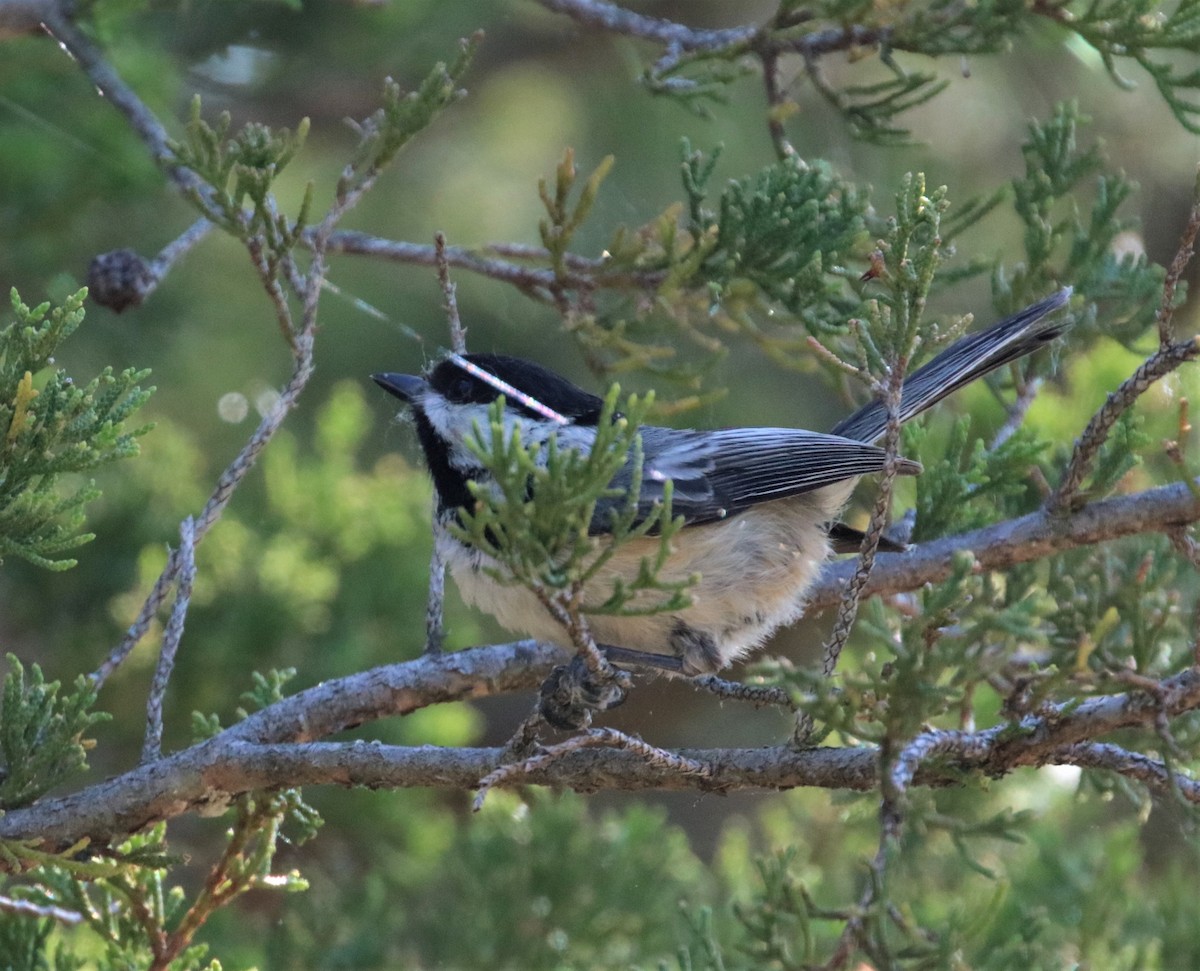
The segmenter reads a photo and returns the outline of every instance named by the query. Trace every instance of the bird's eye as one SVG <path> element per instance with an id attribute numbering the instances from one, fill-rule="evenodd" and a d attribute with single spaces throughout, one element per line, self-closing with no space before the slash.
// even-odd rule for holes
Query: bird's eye
<path id="1" fill-rule="evenodd" d="M 449 397 L 456 402 L 465 403 L 471 399 L 473 387 L 473 383 L 469 377 L 461 377 L 454 382 Z"/>

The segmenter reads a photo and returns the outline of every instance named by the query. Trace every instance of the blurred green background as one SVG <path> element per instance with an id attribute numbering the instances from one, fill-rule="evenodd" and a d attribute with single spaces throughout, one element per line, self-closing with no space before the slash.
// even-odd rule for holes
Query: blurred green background
<path id="1" fill-rule="evenodd" d="M 206 114 L 291 127 L 310 116 L 310 140 L 283 179 L 282 202 L 294 211 L 307 180 L 316 180 L 318 212 L 355 142 L 343 119 L 371 113 L 386 75 L 410 88 L 478 27 L 487 35 L 465 84 L 470 94 L 416 141 L 343 227 L 426 244 L 441 230 L 452 244 L 539 243 L 537 182 L 571 146 L 584 173 L 610 153 L 617 161 L 575 249 L 595 257 L 617 224 L 638 227 L 683 196 L 679 180 L 680 138 L 702 149 L 724 144 L 717 179 L 754 172 L 771 160 L 759 81 L 748 76 L 707 121 L 635 83 L 652 52 L 636 42 L 580 29 L 527 0 L 451 4 L 400 0 L 382 5 L 200 2 L 143 11 L 101 7 L 103 39 L 116 67 L 177 136 L 195 93 Z M 300 899 L 255 895 L 208 931 L 228 966 L 622 966 L 673 950 L 678 897 L 725 902 L 753 878 L 749 851 L 801 839 L 815 875 L 830 848 L 870 847 L 873 805 L 815 794 L 633 797 L 570 799 L 531 816 L 512 799 L 496 798 L 486 821 L 462 824 L 466 794 L 310 792 L 329 822 L 320 839 L 284 862 L 301 866 L 316 886 Z M 335 256 L 318 339 L 317 372 L 298 409 L 202 548 L 196 594 L 167 708 L 167 745 L 186 743 L 190 711 L 216 711 L 228 723 L 253 670 L 296 666 L 295 688 L 414 655 L 422 648 L 430 499 L 409 429 L 394 422 L 394 404 L 368 382 L 372 370 L 418 370 L 447 342 L 440 292 L 432 270 Z M 143 458 L 106 469 L 88 524 L 98 534 L 75 569 L 55 575 L 7 561 L 0 575 L 0 646 L 64 679 L 94 668 L 134 616 L 184 516 L 196 512 L 291 368 L 266 298 L 239 245 L 213 232 L 172 271 L 147 304 L 118 316 L 95 306 L 59 363 L 83 377 L 105 365 L 151 367 L 158 390 L 141 416 L 158 424 L 142 441 Z M 918 143 L 886 150 L 851 140 L 839 119 L 798 80 L 790 89 L 801 108 L 787 130 L 803 157 L 828 159 L 846 178 L 876 185 L 877 205 L 887 210 L 902 171 L 922 171 L 960 200 L 1020 174 L 1025 123 L 1073 97 L 1095 122 L 1081 137 L 1102 139 L 1109 157 L 1142 185 L 1127 211 L 1142 227 L 1128 243 L 1168 262 L 1189 205 L 1198 150 L 1143 76 L 1134 91 L 1119 91 L 1087 49 L 1067 49 L 1049 32 L 1025 37 L 1004 57 L 939 61 L 950 90 L 904 117 Z M 76 290 L 95 254 L 126 246 L 150 257 L 194 220 L 125 124 L 50 39 L 7 39 L 0 62 L 0 278 L 31 304 Z M 533 356 L 587 386 L 600 386 L 555 314 L 501 283 L 455 273 L 471 348 Z M 776 743 L 789 728 L 781 715 L 720 705 L 677 683 L 645 687 L 611 721 L 666 747 Z M 770 367 L 751 348 L 735 345 L 711 377 L 731 393 L 686 416 L 696 426 L 761 423 L 827 427 L 841 415 L 826 392 Z M 366 736 L 413 744 L 499 744 L 528 710 L 529 698 L 506 698 L 369 726 Z M 102 777 L 135 762 L 157 642 L 151 635 L 106 687 L 100 703 L 117 717 L 100 732 L 92 771 Z M 1024 847 L 1030 906 L 1070 907 L 1072 881 L 1142 865 L 1133 848 L 1121 858 L 1100 828 L 1078 844 L 1080 874 L 1037 874 L 1037 838 Z M 1134 358 L 1102 345 L 1043 417 L 1072 436 Z M 769 3 L 643 3 L 640 9 L 699 25 L 733 25 L 768 15 Z M 1071 827 L 1101 826 L 1104 811 L 1073 809 L 1052 782 L 1031 775 L 1006 784 L 1004 798 L 1080 814 Z M 450 648 L 507 639 L 489 620 L 462 608 L 452 593 L 447 624 Z M 963 249 L 1013 258 L 1020 243 L 1017 221 L 992 220 L 962 240 Z M 964 891 L 950 850 L 912 888 L 978 895 L 994 892 L 981 878 Z M 202 872 L 212 824 L 185 818 L 172 826 L 172 846 L 194 856 L 191 880 Z M 1096 901 L 1081 889 L 1073 927 L 1118 923 L 1131 901 Z M 956 288 L 938 309 L 990 316 L 986 278 Z M 773 650 L 800 659 L 812 655 L 826 621 L 783 632 Z M 554 877 L 591 866 L 612 879 L 585 892 L 620 903 L 612 914 Z M 488 918 L 517 936 L 454 929 L 501 900 L 505 886 L 520 887 Z M 555 934 L 575 906 L 592 922 L 566 945 Z M 628 813 L 620 827 L 603 821 L 608 810 Z M 384 311 L 386 322 L 360 309 L 356 298 Z M 650 383 L 633 373 L 622 384 L 639 391 Z"/>

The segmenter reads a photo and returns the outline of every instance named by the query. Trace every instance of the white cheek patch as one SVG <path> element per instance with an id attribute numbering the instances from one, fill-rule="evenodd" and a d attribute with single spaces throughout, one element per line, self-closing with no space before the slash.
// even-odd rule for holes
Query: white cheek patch
<path id="1" fill-rule="evenodd" d="M 478 472 L 481 462 L 467 443 L 481 443 L 486 450 L 492 448 L 491 406 L 484 404 L 452 404 L 439 395 L 427 393 L 417 403 L 437 433 L 449 446 L 451 465 L 465 472 Z M 506 442 L 515 433 L 526 447 L 543 446 L 554 435 L 560 448 L 588 452 L 596 438 L 594 429 L 570 425 L 560 425 L 518 414 L 506 408 L 502 416 L 501 430 Z M 537 460 L 539 465 L 545 465 L 545 448 L 541 447 Z"/>

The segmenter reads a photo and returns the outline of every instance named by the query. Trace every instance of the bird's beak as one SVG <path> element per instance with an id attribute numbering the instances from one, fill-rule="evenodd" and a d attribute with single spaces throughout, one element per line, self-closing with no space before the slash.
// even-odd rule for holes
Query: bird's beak
<path id="1" fill-rule="evenodd" d="M 372 375 L 372 379 L 386 391 L 405 402 L 410 404 L 424 392 L 428 389 L 428 384 L 424 379 L 418 376 L 395 373 L 377 373 Z"/>

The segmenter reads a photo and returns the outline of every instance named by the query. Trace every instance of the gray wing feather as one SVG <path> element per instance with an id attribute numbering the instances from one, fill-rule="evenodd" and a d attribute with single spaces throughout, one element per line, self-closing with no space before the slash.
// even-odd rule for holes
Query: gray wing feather
<path id="1" fill-rule="evenodd" d="M 672 510 L 675 515 L 683 515 L 688 525 L 716 521 L 740 513 L 758 503 L 793 496 L 882 469 L 886 453 L 878 447 L 838 436 L 788 428 L 738 428 L 701 432 L 647 426 L 642 429 L 644 459 L 642 485 L 638 500 L 639 519 L 649 515 L 663 498 L 665 481 L 673 482 Z M 620 498 L 599 502 L 592 524 L 593 533 L 606 531 L 613 510 L 620 507 Z M 632 483 L 633 467 L 628 464 L 612 481 L 613 488 L 628 489 Z M 901 471 L 914 473 L 919 467 L 902 459 Z"/>

